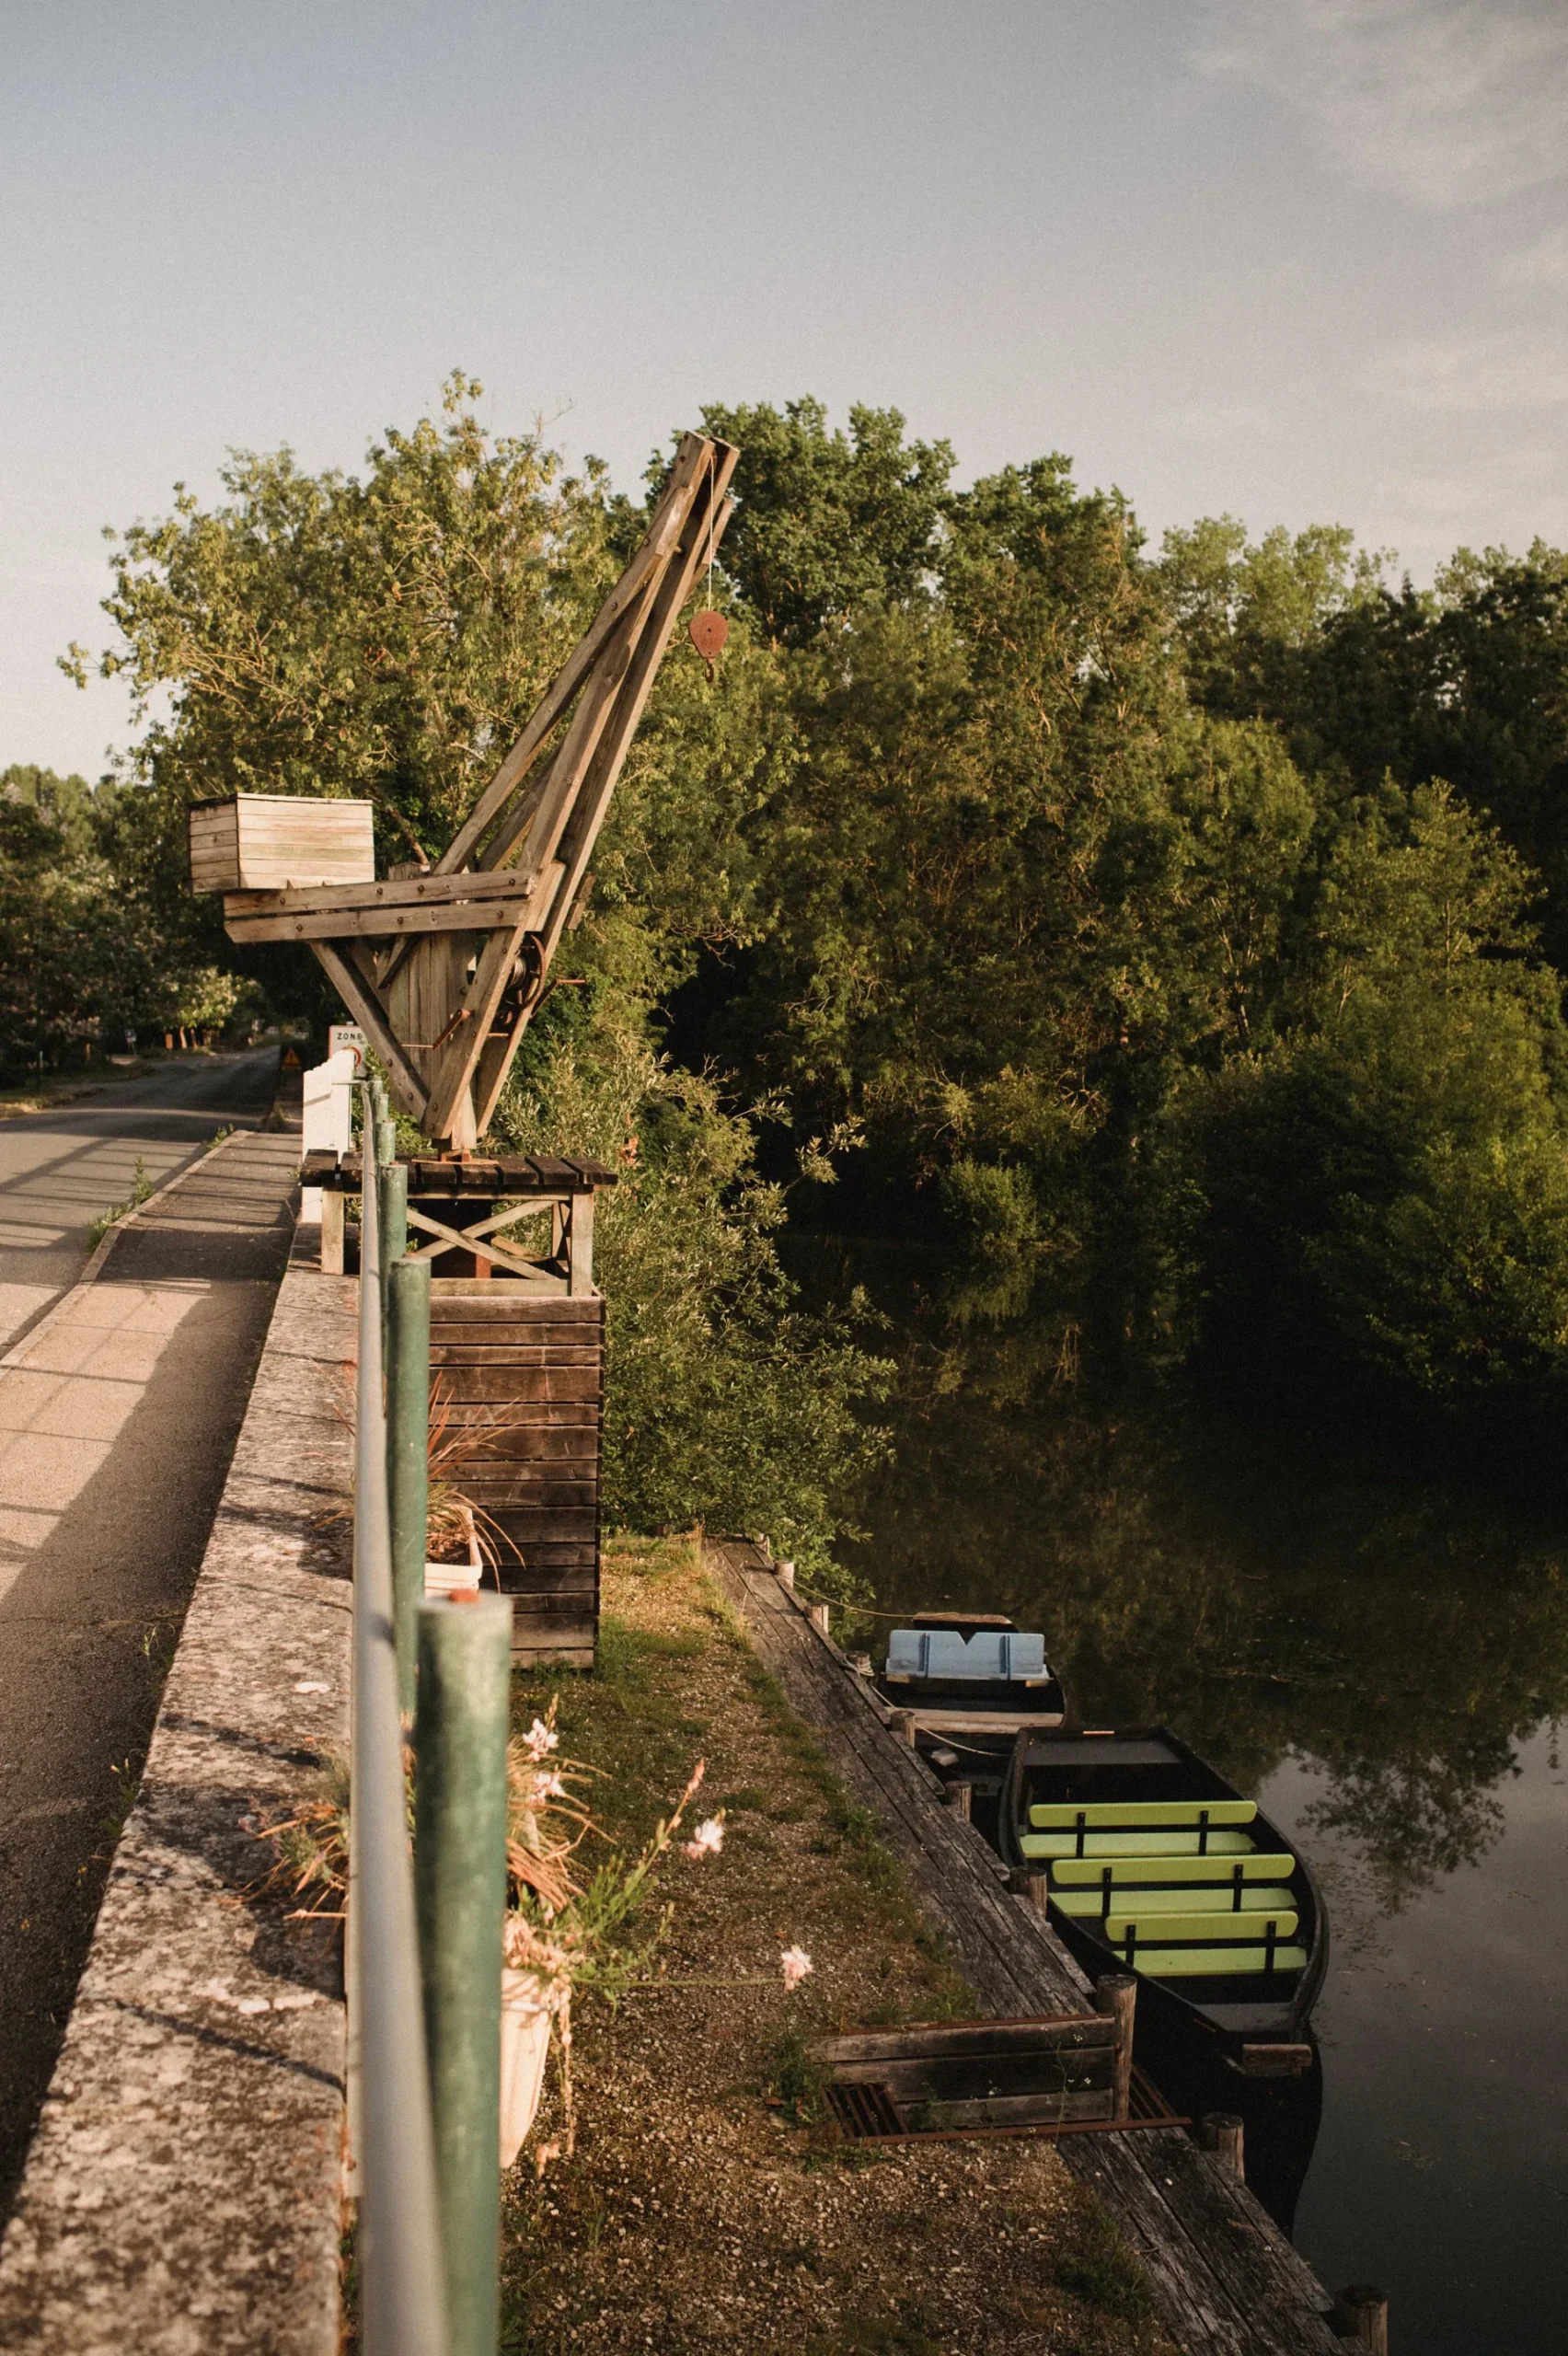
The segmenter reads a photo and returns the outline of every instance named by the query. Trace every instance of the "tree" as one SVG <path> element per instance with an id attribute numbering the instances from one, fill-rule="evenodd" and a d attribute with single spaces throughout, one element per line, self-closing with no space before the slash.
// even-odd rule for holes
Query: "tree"
<path id="1" fill-rule="evenodd" d="M 1483 1395 L 1560 1387 L 1568 1367 L 1568 1146 L 1562 1104 L 1568 1054 L 1556 977 L 1535 960 L 1525 870 L 1447 788 L 1422 788 L 1404 797 L 1390 786 L 1378 803 L 1362 803 L 1332 840 L 1315 894 L 1296 989 L 1300 1021 L 1265 1053 L 1235 1058 L 1186 1091 L 1177 1116 L 1181 1155 L 1201 1177 L 1195 1265 L 1209 1345 L 1254 1376 L 1261 1366 L 1361 1368 L 1453 1408 Z"/>
<path id="2" fill-rule="evenodd" d="M 809 397 L 787 403 L 782 412 L 768 404 L 704 407 L 706 430 L 737 445 L 742 453 L 733 481 L 738 511 L 724 537 L 723 563 L 769 641 L 793 647 L 808 645 L 820 630 L 870 604 L 905 602 L 924 586 L 936 560 L 937 531 L 954 457 L 947 442 L 905 444 L 903 414 L 856 404 L 849 411 L 849 434 L 829 430 L 824 405 Z M 650 478 L 662 474 L 664 460 L 655 457 Z"/>

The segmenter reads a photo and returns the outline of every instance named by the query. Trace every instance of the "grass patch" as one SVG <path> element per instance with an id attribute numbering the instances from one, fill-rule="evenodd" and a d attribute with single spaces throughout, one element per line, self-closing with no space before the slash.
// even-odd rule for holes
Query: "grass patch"
<path id="1" fill-rule="evenodd" d="M 799 2125 L 815 2125 L 824 2114 L 824 2092 L 823 2077 L 809 2059 L 805 2041 L 798 2030 L 790 2029 L 779 2040 L 776 2049 L 774 2081 L 778 2098 L 790 2122 Z"/>
<path id="2" fill-rule="evenodd" d="M 1150 2322 L 1156 2312 L 1154 2295 L 1145 2270 L 1127 2247 L 1111 2218 L 1101 2210 L 1084 2211 L 1074 2242 L 1055 2261 L 1056 2283 L 1072 2297 L 1107 2316 L 1135 2326 Z"/>
<path id="3" fill-rule="evenodd" d="M 98 1214 L 89 1224 L 87 1230 L 89 1252 L 96 1251 L 112 1227 L 152 1195 L 156 1189 L 147 1172 L 144 1158 L 139 1156 L 135 1161 L 133 1190 L 128 1198 Z"/>

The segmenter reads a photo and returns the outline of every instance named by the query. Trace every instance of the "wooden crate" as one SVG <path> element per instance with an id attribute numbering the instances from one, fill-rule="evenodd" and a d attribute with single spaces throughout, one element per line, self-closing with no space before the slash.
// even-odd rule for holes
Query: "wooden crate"
<path id="1" fill-rule="evenodd" d="M 598 1613 L 605 1305 L 599 1295 L 578 1299 L 499 1277 L 481 1282 L 435 1278 L 432 1286 L 431 1369 L 432 1399 L 446 1402 L 448 1433 L 471 1433 L 475 1448 L 450 1477 L 500 1530 L 502 1588 L 513 1597 L 513 1659 L 520 1664 L 555 1660 L 587 1669 L 594 1662 Z"/>
<path id="2" fill-rule="evenodd" d="M 241 794 L 226 801 L 194 804 L 188 814 L 191 884 L 195 892 L 232 892 L 370 882 L 375 876 L 373 806 L 369 802 L 334 798 Z"/>

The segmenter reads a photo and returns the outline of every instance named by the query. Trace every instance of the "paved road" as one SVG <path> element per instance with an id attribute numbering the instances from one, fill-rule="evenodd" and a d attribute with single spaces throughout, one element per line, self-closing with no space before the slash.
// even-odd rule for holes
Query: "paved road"
<path id="1" fill-rule="evenodd" d="M 15 2185 L 83 1963 L 117 1830 L 132 1800 L 163 1682 L 226 1474 L 289 1245 L 297 1134 L 238 1134 L 119 1238 L 100 1275 L 37 1322 L 0 1370 L 0 2216 Z M 158 1178 L 222 1125 L 266 1110 L 276 1052 L 161 1075 L 132 1102 L 117 1094 L 0 1127 L 0 1251 L 31 1265 L 35 1288 L 68 1284 L 84 1260 L 86 1218 L 100 1207 L 104 1178 L 140 1153 Z"/>
<path id="2" fill-rule="evenodd" d="M 80 1275 L 89 1250 L 88 1226 L 105 1209 L 132 1196 L 139 1161 L 154 1187 L 162 1184 L 224 1126 L 253 1126 L 266 1114 L 272 1099 L 278 1050 L 267 1047 L 242 1054 L 183 1058 L 127 1080 L 110 1083 L 55 1110 L 0 1122 L 0 1349 L 9 1345 Z"/>

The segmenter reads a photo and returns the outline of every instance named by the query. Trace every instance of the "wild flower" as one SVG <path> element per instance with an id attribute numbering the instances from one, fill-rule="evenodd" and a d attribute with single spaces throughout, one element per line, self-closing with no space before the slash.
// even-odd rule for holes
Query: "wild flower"
<path id="1" fill-rule="evenodd" d="M 527 1735 L 521 1740 L 528 1757 L 536 1761 L 558 1749 L 559 1738 L 550 1726 L 536 1715 Z"/>
<path id="2" fill-rule="evenodd" d="M 574 2154 L 576 2120 L 571 2070 L 573 1999 L 587 1989 L 613 2002 L 647 1970 L 669 1924 L 668 1907 L 640 1941 L 627 1941 L 622 1934 L 640 1904 L 659 1858 L 670 1845 L 706 1769 L 699 1760 L 670 1818 L 662 1821 L 629 1866 L 617 1854 L 582 1881 L 574 1877 L 570 1864 L 585 1835 L 598 1830 L 582 1806 L 563 1807 L 541 1788 L 562 1778 L 540 1776 L 528 1760 L 526 1739 L 513 1744 L 512 1838 L 508 1843 L 513 1891 L 503 1936 L 506 1967 L 532 1977 L 553 2018 L 559 2046 L 565 2157 Z M 570 1838 L 558 1818 L 579 1828 Z"/>
<path id="3" fill-rule="evenodd" d="M 721 1818 L 712 1818 L 703 1821 L 697 1829 L 693 1839 L 682 1844 L 685 1854 L 692 1858 L 700 1858 L 708 1854 L 716 1854 L 722 1850 L 724 1836 L 724 1825 Z"/>
<path id="4" fill-rule="evenodd" d="M 813 1966 L 810 1954 L 797 1946 L 780 1951 L 780 1962 L 786 1992 L 790 1992 L 813 1971 Z"/>

